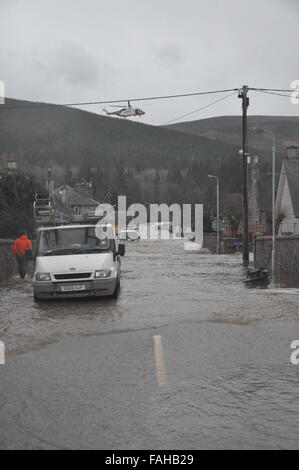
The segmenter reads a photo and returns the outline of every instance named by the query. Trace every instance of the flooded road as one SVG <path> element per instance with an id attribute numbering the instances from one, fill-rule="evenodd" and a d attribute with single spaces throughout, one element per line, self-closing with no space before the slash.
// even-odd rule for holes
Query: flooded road
<path id="1" fill-rule="evenodd" d="M 244 276 L 239 255 L 204 255 L 184 252 L 182 240 L 130 243 L 122 264 L 122 289 L 118 300 L 92 300 L 34 303 L 30 282 L 13 279 L 0 288 L 0 338 L 6 344 L 7 364 L 0 367 L 1 387 L 0 418 L 0 448 L 56 448 L 143 449 L 260 448 L 299 448 L 298 414 L 299 410 L 298 390 L 299 366 L 290 364 L 291 342 L 299 337 L 299 289 L 246 289 L 241 281 Z M 161 337 L 167 381 L 162 388 L 157 381 L 157 359 L 154 339 Z"/>

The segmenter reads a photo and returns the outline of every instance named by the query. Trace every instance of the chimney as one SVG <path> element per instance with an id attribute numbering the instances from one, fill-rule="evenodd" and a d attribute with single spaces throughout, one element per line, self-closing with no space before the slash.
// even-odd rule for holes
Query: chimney
<path id="1" fill-rule="evenodd" d="M 17 164 L 15 160 L 15 158 L 13 153 L 10 153 L 8 157 L 8 160 L 7 165 L 8 169 L 13 170 L 17 170 Z"/>
<path id="2" fill-rule="evenodd" d="M 65 186 L 59 191 L 59 193 L 60 197 L 63 204 L 66 205 L 67 194 L 67 190 Z"/>
<path id="3" fill-rule="evenodd" d="M 252 162 L 252 167 L 254 168 L 258 168 L 259 166 L 259 158 L 258 156 L 254 156 Z"/>
<path id="4" fill-rule="evenodd" d="M 93 196 L 92 182 L 84 179 L 82 179 L 80 183 L 76 183 L 74 186 L 74 190 L 79 193 L 83 196 L 85 197 L 92 198 Z"/>
<path id="5" fill-rule="evenodd" d="M 287 159 L 291 159 L 298 158 L 298 145 L 295 143 L 291 143 L 287 148 Z"/>
<path id="6" fill-rule="evenodd" d="M 250 168 L 250 180 L 251 182 L 259 180 L 261 176 L 261 168 L 259 158 L 257 155 L 252 158 Z"/>

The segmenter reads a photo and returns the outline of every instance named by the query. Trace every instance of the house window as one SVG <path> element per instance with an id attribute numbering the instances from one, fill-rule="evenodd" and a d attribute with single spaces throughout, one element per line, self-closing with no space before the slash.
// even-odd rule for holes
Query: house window
<path id="1" fill-rule="evenodd" d="M 74 206 L 74 210 L 73 208 L 74 211 L 74 214 L 80 215 L 80 206 Z"/>

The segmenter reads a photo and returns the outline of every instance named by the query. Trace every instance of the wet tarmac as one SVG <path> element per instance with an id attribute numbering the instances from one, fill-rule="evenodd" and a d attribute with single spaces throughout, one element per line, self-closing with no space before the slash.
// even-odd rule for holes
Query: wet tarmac
<path id="1" fill-rule="evenodd" d="M 0 415 L 0 448 L 31 448 L 142 449 L 261 448 L 299 448 L 298 414 L 299 410 L 298 390 L 299 366 L 290 364 L 291 342 L 299 337 L 299 288 L 246 289 L 241 281 L 244 276 L 240 255 L 205 255 L 184 252 L 182 240 L 128 243 L 122 266 L 122 288 L 118 301 L 109 299 L 34 303 L 30 280 L 23 282 L 16 278 L 0 288 L 0 338 L 6 345 L 6 366 L 0 366 L 1 390 Z M 157 355 L 154 336 L 161 336 L 166 377 L 164 387 L 157 381 Z"/>

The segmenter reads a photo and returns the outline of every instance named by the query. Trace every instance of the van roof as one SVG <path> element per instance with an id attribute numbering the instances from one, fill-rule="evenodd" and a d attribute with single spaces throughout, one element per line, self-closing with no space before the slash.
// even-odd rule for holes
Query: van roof
<path id="1" fill-rule="evenodd" d="M 43 227 L 39 227 L 38 231 L 47 231 L 61 229 L 67 229 L 86 228 L 93 228 L 99 226 L 103 226 L 107 227 L 112 228 L 112 225 L 110 224 L 89 224 L 85 225 L 81 224 L 75 224 L 71 225 L 65 225 L 57 226 Z"/>

